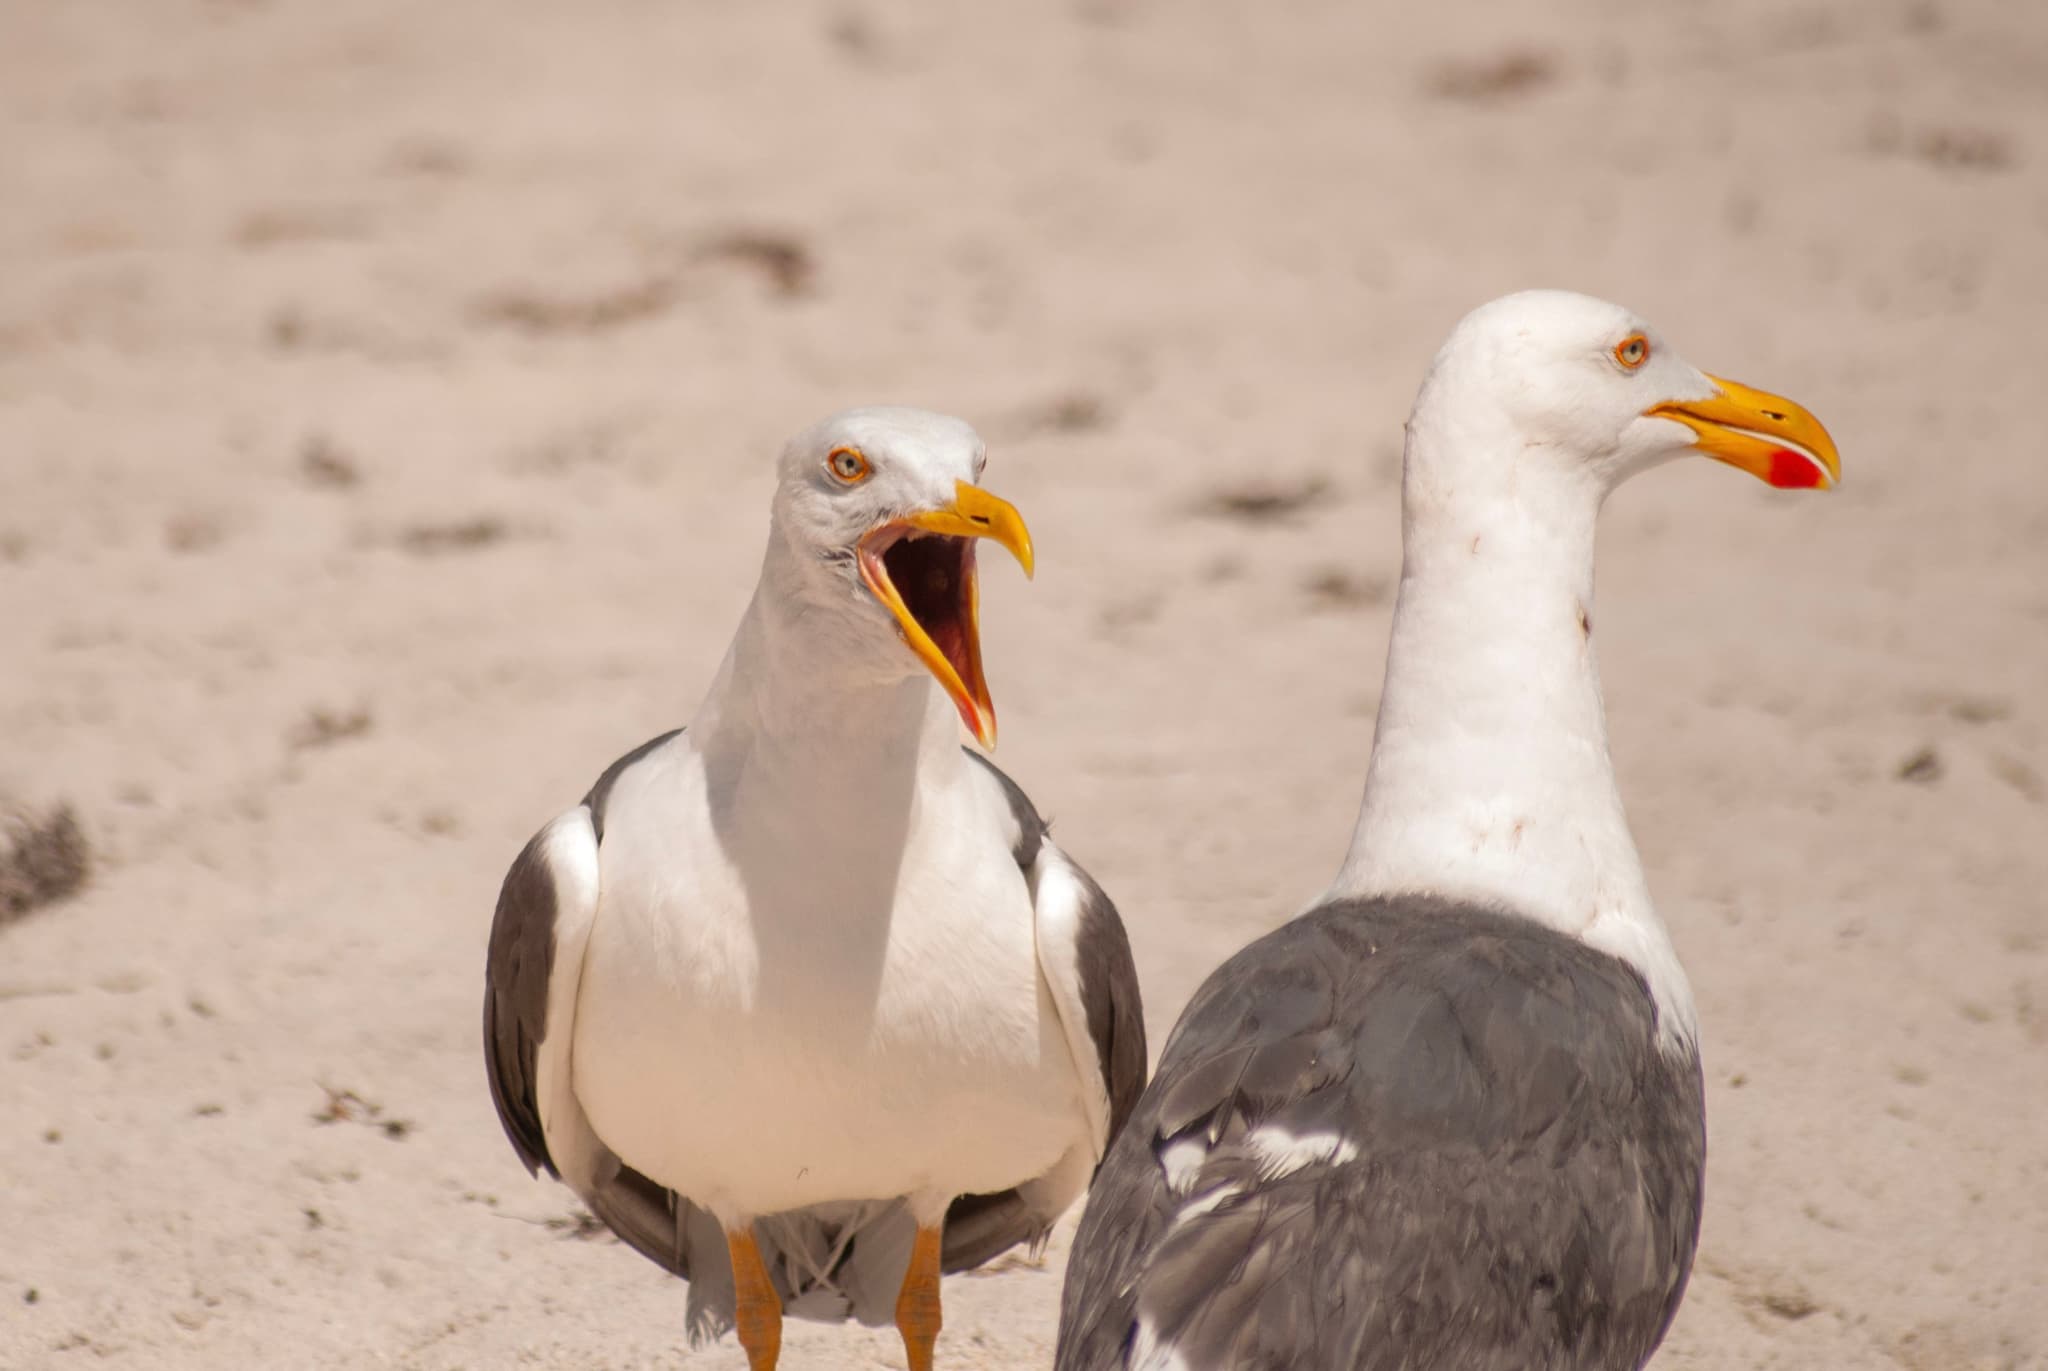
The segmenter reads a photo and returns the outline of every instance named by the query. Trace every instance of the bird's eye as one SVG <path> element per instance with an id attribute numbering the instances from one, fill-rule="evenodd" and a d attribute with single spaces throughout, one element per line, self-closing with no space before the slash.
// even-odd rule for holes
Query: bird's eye
<path id="1" fill-rule="evenodd" d="M 1646 338 L 1640 334 L 1633 334 L 1617 345 L 1613 352 L 1614 359 L 1625 369 L 1632 370 L 1640 367 L 1649 358 L 1650 348 Z"/>
<path id="2" fill-rule="evenodd" d="M 844 483 L 851 484 L 861 481 L 871 473 L 871 466 L 859 449 L 852 447 L 835 448 L 828 456 L 827 465 L 833 475 Z"/>

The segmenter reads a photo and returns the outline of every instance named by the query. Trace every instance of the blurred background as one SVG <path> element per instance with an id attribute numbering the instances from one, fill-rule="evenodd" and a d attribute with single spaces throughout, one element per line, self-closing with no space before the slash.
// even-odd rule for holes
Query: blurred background
<path id="1" fill-rule="evenodd" d="M 983 616 L 1007 767 L 1124 909 L 1158 1042 L 1205 971 L 1318 894 L 1341 857 L 1365 769 L 1398 559 L 1400 426 L 1428 358 L 1461 313 L 1510 288 L 1563 285 L 1629 303 L 1704 367 L 1802 400 L 1834 430 L 1847 482 L 1829 497 L 1782 496 L 1711 462 L 1658 471 L 1611 502 L 1602 545 L 1599 638 L 1621 780 L 1651 880 L 1699 994 L 1710 1096 L 1709 1212 L 1692 1290 L 1661 1367 L 2038 1368 L 2048 1356 L 2048 472 L 2040 436 L 2042 308 L 2048 301 L 2048 7 L 2001 0 L 1576 0 L 1418 5 L 1051 0 L 951 9 L 881 0 L 782 3 L 0 2 L 0 787 L 10 808 L 0 892 L 0 1367 L 743 1367 L 736 1345 L 684 1353 L 681 1288 L 580 1219 L 567 1190 L 526 1181 L 489 1110 L 477 1033 L 486 928 L 504 865 L 617 754 L 689 717 L 753 584 L 780 441 L 832 408 L 893 400 L 962 414 L 990 439 L 989 486 L 1021 506 L 1039 541 L 1038 581 L 988 561 Z M 1046 1259 L 948 1283 L 947 1366 L 1047 1366 L 1069 1221 Z M 901 1365 L 895 1335 L 792 1325 L 786 1366 Z"/>

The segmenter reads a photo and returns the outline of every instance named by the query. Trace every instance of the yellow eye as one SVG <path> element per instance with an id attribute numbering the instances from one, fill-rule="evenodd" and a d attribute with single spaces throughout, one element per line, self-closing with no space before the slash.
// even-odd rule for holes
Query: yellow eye
<path id="1" fill-rule="evenodd" d="M 828 456 L 827 464 L 833 475 L 843 482 L 850 484 L 859 482 L 870 474 L 871 466 L 859 449 L 851 447 L 835 448 Z"/>
<path id="2" fill-rule="evenodd" d="M 1640 334 L 1633 334 L 1616 346 L 1613 353 L 1616 361 L 1625 369 L 1632 370 L 1640 367 L 1649 357 L 1650 349 L 1646 338 Z"/>

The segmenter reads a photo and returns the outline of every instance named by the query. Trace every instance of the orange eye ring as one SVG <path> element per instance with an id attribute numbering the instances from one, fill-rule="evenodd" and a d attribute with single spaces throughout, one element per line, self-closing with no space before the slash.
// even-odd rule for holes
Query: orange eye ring
<path id="1" fill-rule="evenodd" d="M 1631 335 L 1616 346 L 1613 351 L 1614 360 L 1623 368 L 1631 371 L 1640 367 L 1648 360 L 1650 353 L 1650 345 L 1644 335 L 1638 333 Z"/>
<path id="2" fill-rule="evenodd" d="M 870 463 L 857 447 L 843 446 L 833 449 L 828 455 L 826 461 L 827 468 L 835 478 L 848 485 L 854 484 L 866 478 L 872 471 Z"/>

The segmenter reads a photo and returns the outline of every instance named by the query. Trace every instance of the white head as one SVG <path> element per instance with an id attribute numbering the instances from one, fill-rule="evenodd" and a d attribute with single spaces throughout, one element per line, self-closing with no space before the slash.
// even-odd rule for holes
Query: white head
<path id="1" fill-rule="evenodd" d="M 1690 452 L 1703 452 L 1783 488 L 1827 488 L 1840 478 L 1835 444 L 1809 412 L 1787 400 L 1706 374 L 1689 364 L 1645 321 L 1618 305 L 1570 292 L 1539 290 L 1504 296 L 1474 310 L 1457 325 L 1432 364 L 1411 416 L 1411 435 L 1449 428 L 1449 442 L 1428 445 L 1436 453 L 1465 453 L 1495 461 L 1511 456 L 1521 474 L 1552 473 L 1593 490 L 1596 500 L 1625 479 L 1652 466 Z M 1505 478 L 1496 472 L 1469 473 L 1483 485 L 1498 486 Z M 1444 470 L 1434 474 L 1455 481 L 1467 473 Z"/>
<path id="2" fill-rule="evenodd" d="M 986 463 L 986 445 L 971 427 L 959 419 L 911 408 L 878 406 L 849 410 L 826 418 L 791 439 L 781 454 L 771 516 L 772 536 L 788 556 L 780 561 L 777 592 L 801 600 L 805 610 L 828 614 L 828 623 L 901 651 L 904 672 L 927 669 L 947 691 L 967 725 L 986 746 L 994 741 L 994 714 L 980 660 L 974 541 L 989 537 L 1010 551 L 1030 575 L 1033 561 L 1029 531 L 1014 507 L 974 485 Z"/>
<path id="3" fill-rule="evenodd" d="M 1837 451 L 1822 426 L 1796 404 L 1699 372 L 1631 311 L 1581 295 L 1539 290 L 1500 298 L 1468 314 L 1437 353 L 1410 416 L 1404 478 L 1404 564 L 1368 781 L 1352 845 L 1333 891 L 1349 895 L 1423 889 L 1496 902 L 1630 962 L 1651 986 L 1669 1042 L 1690 1041 L 1694 1018 L 1689 988 L 1653 907 L 1610 762 L 1590 616 L 1597 516 L 1604 496 L 1631 474 L 1698 451 L 1783 487 L 1829 487 L 1839 475 Z"/>

